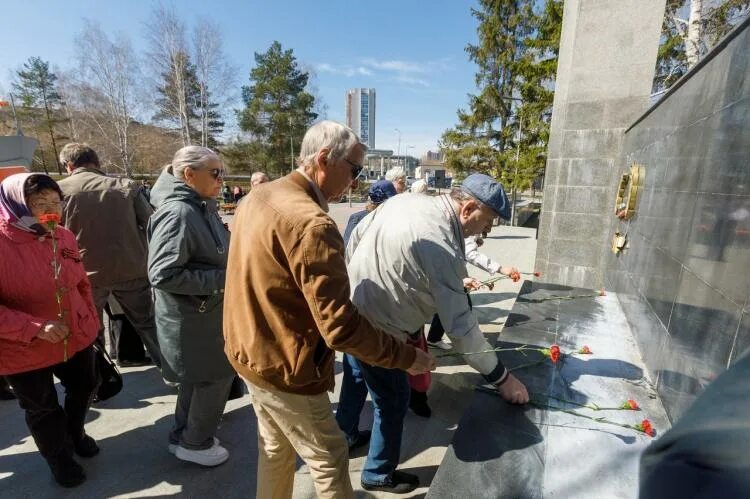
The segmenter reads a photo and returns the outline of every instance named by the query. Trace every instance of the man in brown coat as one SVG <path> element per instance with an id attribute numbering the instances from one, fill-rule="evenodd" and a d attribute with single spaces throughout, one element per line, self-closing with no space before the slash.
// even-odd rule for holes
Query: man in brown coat
<path id="1" fill-rule="evenodd" d="M 60 152 L 59 159 L 70 175 L 58 183 L 64 194 L 63 224 L 76 235 L 84 266 L 91 282 L 94 301 L 100 317 L 110 295 L 114 296 L 143 342 L 150 357 L 157 366 L 162 365 L 154 318 L 154 306 L 146 270 L 147 254 L 146 227 L 153 210 L 143 194 L 141 186 L 131 179 L 110 177 L 100 170 L 98 154 L 89 145 L 78 143 L 69 143 Z"/>
<path id="2" fill-rule="evenodd" d="M 433 369 L 435 364 L 432 357 L 376 329 L 362 317 L 351 303 L 343 240 L 335 223 L 327 214 L 329 201 L 340 199 L 360 172 L 366 149 L 352 130 L 337 123 L 325 121 L 312 126 L 306 133 L 301 146 L 299 168 L 282 179 L 256 187 L 238 209 L 230 248 L 225 295 L 224 329 L 226 353 L 233 366 L 249 383 L 253 407 L 258 418 L 259 448 L 257 498 L 290 498 L 292 494 L 296 451 L 309 467 L 319 497 L 353 497 L 348 470 L 348 445 L 332 414 L 328 393 L 334 386 L 334 350 L 346 352 L 370 364 L 420 373 Z"/>

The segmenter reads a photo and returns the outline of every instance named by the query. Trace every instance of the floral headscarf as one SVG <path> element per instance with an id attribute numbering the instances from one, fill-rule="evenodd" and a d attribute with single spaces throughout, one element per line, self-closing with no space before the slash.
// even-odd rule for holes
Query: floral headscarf
<path id="1" fill-rule="evenodd" d="M 0 219 L 13 226 L 21 230 L 39 235 L 45 235 L 47 231 L 32 214 L 30 209 L 27 204 L 24 193 L 24 186 L 27 179 L 32 176 L 37 175 L 44 175 L 40 173 L 19 173 L 8 176 L 0 184 Z"/>

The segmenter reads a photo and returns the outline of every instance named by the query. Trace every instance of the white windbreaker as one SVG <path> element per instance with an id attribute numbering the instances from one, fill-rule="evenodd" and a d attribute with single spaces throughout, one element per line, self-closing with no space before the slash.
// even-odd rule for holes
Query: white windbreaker
<path id="1" fill-rule="evenodd" d="M 447 195 L 432 197 L 419 194 L 401 194 L 390 199 L 364 218 L 353 231 L 347 247 L 346 255 L 353 302 L 361 313 L 375 326 L 404 341 L 407 334 L 419 330 L 436 312 L 458 352 L 473 352 L 491 349 L 480 329 L 476 318 L 470 309 L 463 285 L 463 278 L 467 278 L 464 237 L 453 203 Z M 465 356 L 465 360 L 491 382 L 504 380 L 506 372 L 495 353 Z"/>

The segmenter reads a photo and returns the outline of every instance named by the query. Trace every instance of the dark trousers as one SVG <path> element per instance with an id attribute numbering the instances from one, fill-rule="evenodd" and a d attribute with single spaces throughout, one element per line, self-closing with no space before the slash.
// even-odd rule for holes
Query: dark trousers
<path id="1" fill-rule="evenodd" d="M 105 314 L 104 321 L 106 322 L 105 327 L 109 334 L 109 351 L 111 358 L 123 361 L 144 361 L 146 358 L 146 352 L 144 344 L 133 325 L 124 314 L 113 314 L 107 303 L 104 308 Z"/>
<path id="2" fill-rule="evenodd" d="M 435 343 L 441 340 L 445 331 L 438 315 L 439 314 L 435 314 L 432 320 L 430 328 L 428 333 L 427 340 L 428 342 Z M 466 295 L 468 300 L 469 308 L 472 309 L 472 304 L 469 292 Z"/>
<path id="3" fill-rule="evenodd" d="M 67 361 L 45 368 L 6 376 L 12 385 L 21 407 L 25 412 L 26 423 L 42 456 L 49 462 L 54 462 L 63 454 L 71 456 L 73 451 L 72 444 L 85 436 L 84 425 L 86 415 L 99 382 L 94 348 L 90 346 L 76 354 Z M 53 375 L 58 378 L 65 389 L 64 408 L 60 406 L 54 384 Z"/>

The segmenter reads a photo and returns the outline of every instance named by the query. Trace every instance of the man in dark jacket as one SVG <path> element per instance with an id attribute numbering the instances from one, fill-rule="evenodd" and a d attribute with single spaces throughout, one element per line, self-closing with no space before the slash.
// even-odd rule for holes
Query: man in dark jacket
<path id="1" fill-rule="evenodd" d="M 161 365 L 159 348 L 154 320 L 154 308 L 146 270 L 147 255 L 146 228 L 149 218 L 153 211 L 143 194 L 140 186 L 133 180 L 109 177 L 101 171 L 99 159 L 95 151 L 86 144 L 69 143 L 61 150 L 59 160 L 66 168 L 70 176 L 58 183 L 64 194 L 63 224 L 76 235 L 82 259 L 92 285 L 93 297 L 100 318 L 110 293 L 114 296 L 141 338 L 151 358 L 157 366 Z M 100 329 L 100 338 L 104 335 Z"/>

